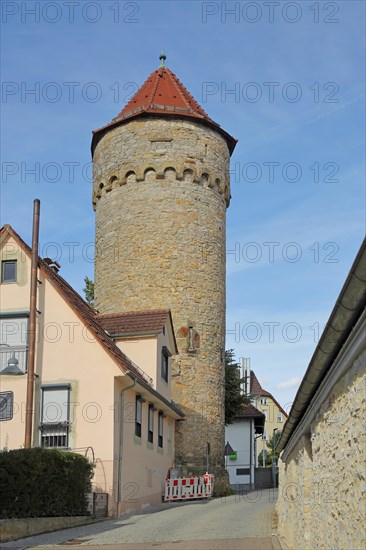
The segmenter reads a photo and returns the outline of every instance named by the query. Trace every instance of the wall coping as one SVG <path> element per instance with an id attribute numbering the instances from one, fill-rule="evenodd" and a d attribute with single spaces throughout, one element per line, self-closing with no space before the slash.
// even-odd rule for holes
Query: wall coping
<path id="1" fill-rule="evenodd" d="M 70 516 L 68 517 L 52 517 L 30 518 L 0 519 L 0 543 L 12 541 L 39 534 L 55 531 L 102 521 L 108 518 L 100 518 L 96 519 L 91 516 Z"/>
<path id="2" fill-rule="evenodd" d="M 346 372 L 361 353 L 365 346 L 366 314 L 366 309 L 359 319 L 354 329 L 349 336 L 344 346 L 336 358 L 331 367 L 322 381 L 320 386 L 307 409 L 305 414 L 291 436 L 281 457 L 282 461 L 286 461 L 294 448 L 300 439 L 309 429 L 310 425 L 319 411 L 320 407 L 324 402 L 335 385 Z"/>

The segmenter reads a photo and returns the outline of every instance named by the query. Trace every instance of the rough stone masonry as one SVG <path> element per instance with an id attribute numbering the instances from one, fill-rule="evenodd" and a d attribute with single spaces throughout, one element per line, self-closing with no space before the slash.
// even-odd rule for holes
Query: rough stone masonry
<path id="1" fill-rule="evenodd" d="M 93 161 L 94 172 L 93 203 L 96 213 L 95 301 L 98 312 L 106 313 L 167 307 L 171 308 L 179 352 L 174 358 L 172 375 L 173 397 L 185 412 L 187 419 L 177 427 L 175 465 L 184 472 L 206 470 L 206 443 L 210 443 L 210 469 L 223 465 L 224 431 L 224 392 L 226 208 L 230 199 L 229 164 L 230 154 L 227 142 L 220 132 L 206 124 L 181 117 L 148 116 L 133 119 L 106 132 L 96 144 Z"/>

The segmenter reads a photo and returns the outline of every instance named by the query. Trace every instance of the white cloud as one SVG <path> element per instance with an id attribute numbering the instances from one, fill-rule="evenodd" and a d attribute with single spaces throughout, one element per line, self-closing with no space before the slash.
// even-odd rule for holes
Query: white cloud
<path id="1" fill-rule="evenodd" d="M 299 377 L 293 377 L 289 379 L 279 383 L 277 386 L 277 388 L 291 388 L 296 387 L 299 385 L 300 379 Z"/>

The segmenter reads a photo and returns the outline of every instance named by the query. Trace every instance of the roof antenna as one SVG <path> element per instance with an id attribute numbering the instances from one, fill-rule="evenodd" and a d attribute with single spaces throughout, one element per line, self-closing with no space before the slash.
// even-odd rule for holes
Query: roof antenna
<path id="1" fill-rule="evenodd" d="M 160 66 L 161 67 L 166 67 L 166 66 L 165 62 L 167 57 L 166 56 L 164 52 L 164 49 L 162 49 L 162 51 L 159 57 L 160 61 L 161 61 Z"/>

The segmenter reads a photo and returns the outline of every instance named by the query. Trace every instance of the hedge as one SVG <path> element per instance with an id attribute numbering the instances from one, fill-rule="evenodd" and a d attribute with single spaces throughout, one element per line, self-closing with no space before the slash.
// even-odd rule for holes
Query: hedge
<path id="1" fill-rule="evenodd" d="M 91 481 L 93 474 L 93 465 L 84 457 L 75 453 L 43 448 L 30 448 L 13 450 L 0 452 L 0 518 L 48 517 L 87 515 L 87 495 L 91 490 Z"/>

